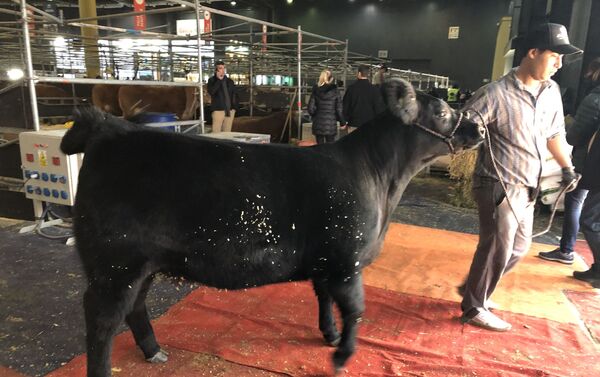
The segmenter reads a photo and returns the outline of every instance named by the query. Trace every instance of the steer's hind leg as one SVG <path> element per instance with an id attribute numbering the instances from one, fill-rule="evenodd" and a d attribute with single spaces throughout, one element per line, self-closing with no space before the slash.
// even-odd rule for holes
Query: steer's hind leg
<path id="1" fill-rule="evenodd" d="M 336 346 L 339 344 L 341 337 L 336 327 L 335 320 L 332 309 L 333 301 L 331 295 L 328 293 L 325 282 L 315 279 L 314 278 L 313 283 L 314 290 L 317 296 L 319 307 L 319 328 L 323 335 L 325 340 L 329 345 Z"/>
<path id="2" fill-rule="evenodd" d="M 361 320 L 362 313 L 364 312 L 364 292 L 361 272 L 349 278 L 347 278 L 342 281 L 329 281 L 328 286 L 330 294 L 340 310 L 343 321 L 343 328 L 340 343 L 333 356 L 333 361 L 336 372 L 340 371 L 350 356 L 354 353 L 355 349 L 356 337 L 358 329 L 358 324 Z"/>
<path id="3" fill-rule="evenodd" d="M 106 377 L 111 376 L 111 367 L 110 359 L 113 339 L 118 327 L 122 322 L 125 316 L 124 303 L 114 297 L 110 297 L 112 292 L 98 289 L 90 286 L 84 294 L 84 306 L 86 326 L 87 364 L 87 377 Z"/>
<path id="4" fill-rule="evenodd" d="M 130 313 L 146 276 L 135 279 L 125 278 L 121 280 L 122 276 L 113 275 L 109 278 L 105 277 L 98 277 L 90 279 L 90 284 L 84 295 L 84 307 L 86 326 L 87 366 L 87 377 L 109 377 L 111 373 L 111 365 L 110 361 L 113 339 L 118 327 L 124 320 L 126 313 Z"/>
<path id="5" fill-rule="evenodd" d="M 151 325 L 145 301 L 149 289 L 153 280 L 153 275 L 150 275 L 141 285 L 141 287 L 132 309 L 125 319 L 132 332 L 136 342 L 144 354 L 147 361 L 152 362 L 166 362 L 168 359 L 166 351 L 161 350 L 156 340 L 153 329 Z"/>

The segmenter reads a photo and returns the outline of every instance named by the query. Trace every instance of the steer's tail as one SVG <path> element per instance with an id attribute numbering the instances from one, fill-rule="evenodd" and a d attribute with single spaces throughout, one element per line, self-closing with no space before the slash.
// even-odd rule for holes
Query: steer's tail
<path id="1" fill-rule="evenodd" d="M 115 136 L 141 127 L 137 125 L 103 112 L 93 107 L 86 107 L 84 108 L 76 108 L 73 115 L 74 121 L 72 128 L 67 131 L 61 142 L 60 148 L 66 155 L 85 152 L 86 147 L 94 140 L 99 138 Z"/>

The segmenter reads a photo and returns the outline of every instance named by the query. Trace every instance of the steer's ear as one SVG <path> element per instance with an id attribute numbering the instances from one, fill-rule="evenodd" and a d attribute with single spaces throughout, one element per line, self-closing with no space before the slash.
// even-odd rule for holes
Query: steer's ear
<path id="1" fill-rule="evenodd" d="M 403 123 L 409 125 L 414 123 L 418 116 L 419 107 L 416 97 L 416 93 L 412 85 L 408 81 L 397 78 L 393 78 L 388 80 L 383 84 L 382 93 L 386 103 L 393 115 L 401 119 Z"/>
<path id="2" fill-rule="evenodd" d="M 86 146 L 90 138 L 95 134 L 95 130 L 97 127 L 97 123 L 104 119 L 102 113 L 98 110 L 92 107 L 75 107 L 73 114 L 73 125 L 66 133 L 62 139 L 60 146 L 61 151 L 68 155 L 84 152 Z"/>

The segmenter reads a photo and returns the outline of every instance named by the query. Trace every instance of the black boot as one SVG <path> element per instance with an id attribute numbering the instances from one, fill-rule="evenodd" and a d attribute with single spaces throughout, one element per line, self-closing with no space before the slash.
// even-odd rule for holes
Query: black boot
<path id="1" fill-rule="evenodd" d="M 574 271 L 573 274 L 574 278 L 596 285 L 600 284 L 600 265 L 595 263 L 594 263 L 590 269 L 586 271 Z"/>

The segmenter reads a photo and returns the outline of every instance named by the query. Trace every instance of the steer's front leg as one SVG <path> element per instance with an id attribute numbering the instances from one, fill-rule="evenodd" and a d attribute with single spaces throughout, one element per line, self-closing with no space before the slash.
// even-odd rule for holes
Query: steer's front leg
<path id="1" fill-rule="evenodd" d="M 339 307 L 343 321 L 343 328 L 340 342 L 338 347 L 333 356 L 333 362 L 337 374 L 341 370 L 349 358 L 355 352 L 356 338 L 358 328 L 358 324 L 361 320 L 364 309 L 364 291 L 362 281 L 362 275 L 359 271 L 358 273 L 341 281 L 329 281 L 328 290 L 334 301 Z"/>

